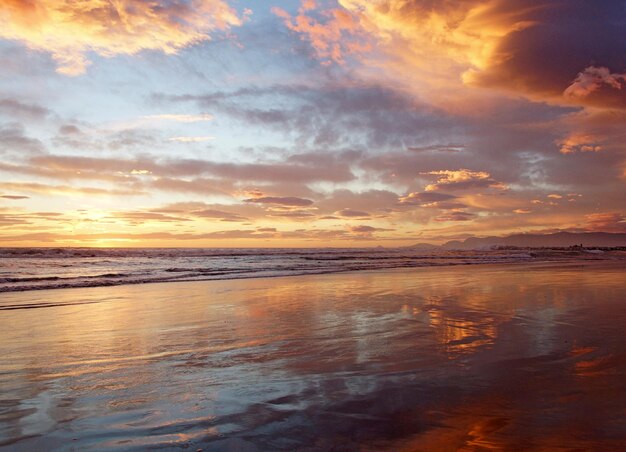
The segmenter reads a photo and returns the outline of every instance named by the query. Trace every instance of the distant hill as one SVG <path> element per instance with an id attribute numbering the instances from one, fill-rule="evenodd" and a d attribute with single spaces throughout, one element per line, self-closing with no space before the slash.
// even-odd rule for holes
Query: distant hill
<path id="1" fill-rule="evenodd" d="M 440 249 L 440 246 L 428 243 L 419 243 L 406 247 L 406 248 L 418 250 L 429 250 Z"/>
<path id="2" fill-rule="evenodd" d="M 552 234 L 519 234 L 503 237 L 498 237 L 494 236 L 481 238 L 475 237 L 468 238 L 463 241 L 450 241 L 441 246 L 445 249 L 484 249 L 496 246 L 533 247 L 567 247 L 577 245 L 581 245 L 585 247 L 607 247 L 626 246 L 626 233 L 614 233 L 596 232 L 580 233 L 560 232 Z"/>

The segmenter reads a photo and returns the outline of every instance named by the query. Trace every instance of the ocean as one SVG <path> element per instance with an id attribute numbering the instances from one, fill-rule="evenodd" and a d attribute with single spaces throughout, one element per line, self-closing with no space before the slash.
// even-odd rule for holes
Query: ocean
<path id="1" fill-rule="evenodd" d="M 617 251 L 556 249 L 530 250 L 515 249 L 470 251 L 420 250 L 408 248 L 353 248 L 259 249 L 153 248 L 2 248 L 0 252 L 0 292 L 79 287 L 90 287 L 177 281 L 217 280 L 331 273 L 364 270 L 461 265 L 492 263 L 507 263 L 583 259 L 613 259 L 626 258 L 626 253 Z"/>
<path id="2" fill-rule="evenodd" d="M 587 450 L 620 451 L 626 443 L 626 356 L 625 261 L 589 260 L 581 253 L 576 261 L 412 268 L 283 277 L 78 288 L 0 294 L 0 449 L 14 452 L 91 450 L 124 451 L 164 450 L 241 451 Z M 304 261 L 302 252 L 286 256 L 284 251 L 256 251 L 234 260 L 254 260 L 262 267 Z M 353 251 L 344 251 L 345 261 L 368 262 Z M 97 257 L 70 258 L 112 260 L 109 250 Z M 523 259 L 494 252 L 492 259 Z M 196 258 L 196 262 L 214 262 L 207 256 Z M 466 261 L 485 261 L 477 254 Z M 320 256 L 338 257 L 336 250 Z"/>

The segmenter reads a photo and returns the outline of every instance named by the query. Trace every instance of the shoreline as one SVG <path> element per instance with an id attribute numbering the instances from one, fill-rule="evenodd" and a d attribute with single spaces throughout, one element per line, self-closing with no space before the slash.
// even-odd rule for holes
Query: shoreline
<path id="1" fill-rule="evenodd" d="M 254 273 L 244 274 L 240 276 L 225 276 L 219 275 L 215 277 L 180 278 L 128 281 L 98 281 L 64 285 L 61 283 L 57 286 L 40 286 L 36 285 L 12 287 L 0 287 L 0 294 L 35 292 L 48 290 L 79 289 L 103 287 L 132 286 L 136 285 L 197 282 L 218 281 L 226 281 L 269 278 L 296 277 L 311 275 L 339 274 L 365 272 L 372 272 L 386 270 L 406 270 L 428 268 L 440 268 L 493 265 L 515 265 L 553 263 L 622 262 L 626 267 L 626 256 L 608 257 L 591 254 L 589 256 L 579 257 L 560 257 L 556 258 L 540 257 L 530 257 L 516 261 L 496 262 L 491 261 L 483 262 L 472 262 L 426 263 L 415 265 L 402 265 L 374 268 L 319 270 L 292 272 L 285 274 L 270 274 L 258 275 Z M 70 278 L 51 278 L 56 281 Z M 3 306 L 0 302 L 0 310 Z"/>
<path id="2" fill-rule="evenodd" d="M 29 302 L 27 297 L 30 293 L 38 300 L 44 300 L 47 292 L 58 293 L 60 292 L 79 295 L 81 291 L 104 291 L 108 289 L 126 288 L 138 290 L 143 287 L 150 290 L 156 286 L 163 286 L 175 288 L 179 285 L 183 287 L 187 286 L 194 287 L 194 283 L 200 285 L 215 283 L 232 283 L 254 281 L 274 281 L 282 279 L 288 282 L 302 278 L 306 280 L 310 278 L 366 275 L 389 274 L 412 274 L 418 277 L 420 273 L 441 270 L 457 270 L 469 267 L 490 270 L 507 269 L 511 267 L 519 267 L 526 271 L 541 271 L 585 268 L 596 269 L 626 269 L 626 260 L 593 259 L 583 260 L 568 259 L 568 260 L 504 262 L 500 263 L 487 262 L 482 263 L 453 264 L 436 266 L 395 267 L 357 270 L 349 270 L 315 273 L 308 273 L 270 276 L 255 276 L 236 278 L 184 280 L 143 282 L 107 285 L 62 287 L 0 292 L 0 312 L 7 311 L 83 305 L 99 303 L 101 301 L 89 301 L 65 303 L 61 304 L 57 302 Z"/>

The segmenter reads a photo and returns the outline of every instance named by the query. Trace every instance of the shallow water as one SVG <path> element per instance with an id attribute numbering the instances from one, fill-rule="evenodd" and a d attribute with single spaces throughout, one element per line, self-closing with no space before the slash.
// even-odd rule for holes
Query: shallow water
<path id="1" fill-rule="evenodd" d="M 423 250 L 407 248 L 342 248 L 270 249 L 132 248 L 0 248 L 0 292 L 39 290 L 55 288 L 90 287 L 177 281 L 217 280 L 332 273 L 359 270 L 481 264 L 488 263 L 513 263 L 538 261 L 587 260 L 626 260 L 626 250 L 572 249 L 498 250 Z"/>
<path id="2" fill-rule="evenodd" d="M 606 263 L 522 264 L 392 270 L 276 278 L 50 290 L 2 294 L 0 302 L 0 445 L 12 450 L 137 449 L 149 447 L 215 450 L 551 450 L 568 449 L 617 450 L 626 446 L 626 265 Z"/>

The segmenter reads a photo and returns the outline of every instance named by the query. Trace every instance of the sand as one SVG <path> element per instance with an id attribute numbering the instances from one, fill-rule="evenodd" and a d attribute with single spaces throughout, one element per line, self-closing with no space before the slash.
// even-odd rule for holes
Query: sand
<path id="1" fill-rule="evenodd" d="M 188 448 L 192 450 L 548 450 L 571 449 L 615 450 L 626 448 L 626 269 L 624 263 L 578 263 L 564 264 L 523 264 L 379 271 L 278 278 L 51 290 L 0 295 L 0 445 L 10 450 Z"/>

